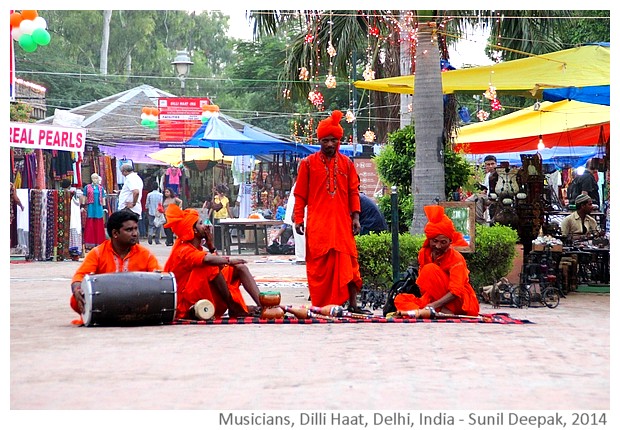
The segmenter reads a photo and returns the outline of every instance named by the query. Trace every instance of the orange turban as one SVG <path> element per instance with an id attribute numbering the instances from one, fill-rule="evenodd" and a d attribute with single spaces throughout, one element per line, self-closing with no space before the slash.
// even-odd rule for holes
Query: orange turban
<path id="1" fill-rule="evenodd" d="M 342 112 L 338 110 L 334 110 L 331 115 L 331 116 L 319 122 L 317 129 L 317 137 L 319 140 L 327 136 L 331 135 L 339 139 L 342 139 L 344 132 L 343 127 L 339 125 L 343 116 Z"/>
<path id="2" fill-rule="evenodd" d="M 430 239 L 437 237 L 439 235 L 443 235 L 452 240 L 451 246 L 468 246 L 468 243 L 464 239 L 462 234 L 456 230 L 453 223 L 447 215 L 445 215 L 444 208 L 438 205 L 431 205 L 423 207 L 428 220 L 424 230 L 427 238 L 422 246 L 427 246 Z"/>
<path id="3" fill-rule="evenodd" d="M 194 234 L 193 227 L 199 219 L 199 213 L 194 209 L 181 210 L 177 204 L 170 204 L 167 208 L 165 214 L 167 222 L 164 226 L 166 228 L 170 228 L 177 237 L 182 240 L 190 240 L 194 238 Z"/>

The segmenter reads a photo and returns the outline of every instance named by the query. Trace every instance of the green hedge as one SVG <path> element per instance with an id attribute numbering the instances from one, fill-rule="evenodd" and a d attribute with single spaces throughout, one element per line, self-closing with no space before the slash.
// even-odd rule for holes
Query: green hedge
<path id="1" fill-rule="evenodd" d="M 470 272 L 470 282 L 475 289 L 493 283 L 511 271 L 515 252 L 515 246 L 518 237 L 516 231 L 509 227 L 496 225 L 491 227 L 487 226 L 476 225 L 475 253 L 464 253 Z M 392 237 L 390 232 L 378 234 L 372 234 L 355 237 L 357 246 L 360 271 L 364 284 L 372 288 L 389 289 L 393 283 L 391 254 L 392 246 Z M 407 233 L 399 234 L 399 254 L 400 260 L 399 271 L 403 273 L 410 264 L 417 263 L 417 255 L 424 241 L 424 235 L 413 236 Z"/>

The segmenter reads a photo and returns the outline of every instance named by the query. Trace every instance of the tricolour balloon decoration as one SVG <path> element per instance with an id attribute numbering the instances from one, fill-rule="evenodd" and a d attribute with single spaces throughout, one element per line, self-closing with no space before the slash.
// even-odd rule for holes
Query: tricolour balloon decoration
<path id="1" fill-rule="evenodd" d="M 155 128 L 157 125 L 159 112 L 158 108 L 146 106 L 142 108 L 141 119 L 141 125 L 150 128 Z"/>
<path id="2" fill-rule="evenodd" d="M 209 121 L 211 117 L 216 116 L 219 114 L 219 106 L 215 105 L 203 105 L 202 108 L 203 111 L 201 117 L 201 121 L 203 124 Z"/>
<path id="3" fill-rule="evenodd" d="M 23 10 L 20 12 L 13 12 L 10 16 L 11 36 L 22 48 L 25 52 L 35 52 L 38 46 L 44 46 L 50 43 L 51 37 L 47 29 L 47 24 L 45 19 L 39 16 L 37 10 Z"/>

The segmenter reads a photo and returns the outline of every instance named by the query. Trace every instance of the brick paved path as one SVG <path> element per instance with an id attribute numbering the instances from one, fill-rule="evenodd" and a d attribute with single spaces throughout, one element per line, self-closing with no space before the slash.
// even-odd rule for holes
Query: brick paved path
<path id="1" fill-rule="evenodd" d="M 432 410 L 521 409 L 610 409 L 610 294 L 571 294 L 555 309 L 532 307 L 528 309 L 502 308 L 495 310 L 483 303 L 481 313 L 499 311 L 536 323 L 527 325 L 469 324 L 377 324 L 170 326 L 121 328 L 107 327 L 79 327 L 69 324 L 76 315 L 69 309 L 69 280 L 77 266 L 77 262 L 34 262 L 10 265 L 10 410 L 203 409 L 293 410 L 340 409 Z M 281 287 L 282 304 L 307 304 L 307 289 L 299 282 L 305 282 L 305 266 L 284 262 L 266 262 L 266 256 L 247 256 L 251 271 L 260 282 L 286 281 L 298 284 L 261 284 Z M 171 248 L 151 245 L 162 264 Z M 72 426 L 91 428 L 85 418 L 70 420 Z"/>

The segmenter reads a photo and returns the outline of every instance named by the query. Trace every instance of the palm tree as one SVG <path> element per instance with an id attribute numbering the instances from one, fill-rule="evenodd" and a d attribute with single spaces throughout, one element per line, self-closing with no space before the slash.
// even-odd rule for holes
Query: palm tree
<path id="1" fill-rule="evenodd" d="M 566 22 L 552 17 L 570 17 L 570 11 L 518 11 L 372 11 L 372 15 L 385 17 L 378 24 L 400 20 L 406 13 L 418 30 L 416 53 L 413 113 L 416 137 L 416 157 L 412 177 L 412 191 L 414 203 L 412 234 L 421 234 L 426 223 L 423 206 L 445 200 L 445 173 L 443 156 L 453 123 L 449 123 L 446 130 L 439 63 L 440 53 L 447 60 L 446 40 L 438 34 L 438 25 L 448 20 L 447 29 L 456 36 L 465 31 L 467 24 L 475 23 L 490 26 L 493 41 L 500 42 L 506 50 L 503 54 L 503 59 L 512 59 L 521 52 L 542 53 L 558 50 L 561 46 L 553 30 Z M 293 17 L 310 19 L 319 17 L 318 31 L 316 35 L 320 52 L 312 52 L 304 42 L 306 34 L 302 30 L 294 41 L 285 75 L 302 94 L 304 85 L 297 82 L 297 69 L 311 60 L 317 61 L 319 54 L 323 57 L 328 42 L 327 29 L 331 28 L 333 40 L 337 40 L 341 51 L 358 49 L 367 45 L 369 25 L 363 14 L 351 13 L 304 11 L 262 11 L 249 13 L 254 20 L 255 38 L 265 34 L 273 34 Z M 389 54 L 394 58 L 398 58 L 400 52 L 396 48 Z M 392 110 L 395 119 L 387 124 L 398 124 L 397 114 Z M 332 22 L 331 27 L 327 24 L 328 20 Z"/>

